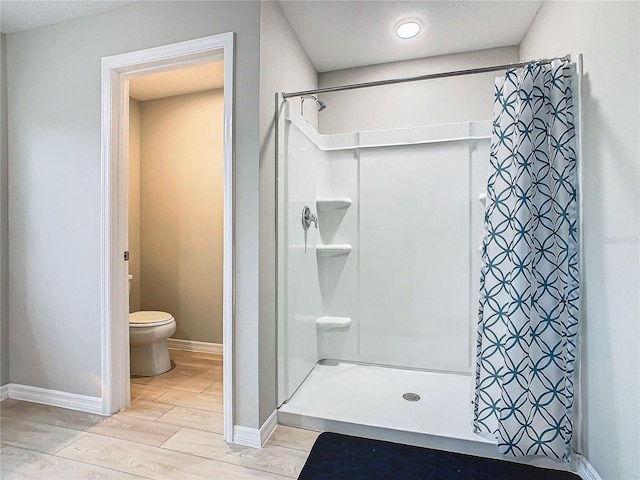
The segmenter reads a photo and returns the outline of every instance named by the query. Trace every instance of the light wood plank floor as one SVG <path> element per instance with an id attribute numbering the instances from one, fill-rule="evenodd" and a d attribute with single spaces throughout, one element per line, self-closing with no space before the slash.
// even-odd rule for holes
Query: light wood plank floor
<path id="1" fill-rule="evenodd" d="M 32 479 L 66 480 L 77 479 L 278 479 L 297 478 L 318 433 L 280 425 L 262 450 L 228 444 L 223 440 L 222 391 L 222 356 L 171 349 L 170 354 L 176 367 L 161 376 L 131 379 L 132 406 L 115 415 L 107 417 L 10 399 L 0 403 L 0 478 L 5 479 Z"/>

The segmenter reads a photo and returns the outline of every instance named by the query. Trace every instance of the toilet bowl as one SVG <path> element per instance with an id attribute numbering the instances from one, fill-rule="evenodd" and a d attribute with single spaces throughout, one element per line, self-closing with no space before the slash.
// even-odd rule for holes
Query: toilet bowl
<path id="1" fill-rule="evenodd" d="M 140 311 L 129 314 L 130 363 L 130 375 L 135 376 L 153 376 L 162 374 L 171 369 L 171 363 L 168 351 L 167 340 L 176 331 L 176 321 L 170 313 L 158 311 Z M 129 274 L 129 284 L 133 277 Z"/>
<path id="2" fill-rule="evenodd" d="M 129 314 L 130 358 L 130 374 L 137 376 L 153 376 L 163 374 L 172 368 L 168 351 L 167 340 L 176 330 L 176 322 L 170 313 L 156 311 L 142 311 Z"/>

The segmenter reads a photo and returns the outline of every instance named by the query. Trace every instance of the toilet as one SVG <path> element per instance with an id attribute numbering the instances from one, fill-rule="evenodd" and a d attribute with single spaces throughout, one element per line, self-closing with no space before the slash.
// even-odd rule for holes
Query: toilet
<path id="1" fill-rule="evenodd" d="M 140 311 L 129 314 L 130 362 L 130 375 L 135 376 L 153 376 L 163 374 L 171 369 L 171 363 L 168 351 L 167 340 L 176 331 L 176 321 L 170 313 L 158 311 Z M 129 274 L 129 293 L 133 276 Z"/>

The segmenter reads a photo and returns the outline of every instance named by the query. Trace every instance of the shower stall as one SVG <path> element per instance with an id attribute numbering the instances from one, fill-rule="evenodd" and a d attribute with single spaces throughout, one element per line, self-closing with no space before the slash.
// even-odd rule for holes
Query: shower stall
<path id="1" fill-rule="evenodd" d="M 277 248 L 278 262 L 277 337 L 278 421 L 282 424 L 363 436 L 497 458 L 504 454 L 516 461 L 565 470 L 571 458 L 574 397 L 575 342 L 579 315 L 579 168 L 579 113 L 581 67 L 566 57 L 329 87 L 277 96 Z M 325 93 L 504 70 L 506 74 L 495 79 L 493 121 L 475 121 L 321 135 L 287 99 L 298 97 L 315 100 L 317 110 L 332 108 L 311 94 Z M 329 130 L 382 118 L 370 110 L 362 116 L 348 97 L 322 125 Z M 456 98 L 457 89 L 439 90 L 447 100 Z M 455 118 L 483 117 L 484 108 Z M 397 115 L 395 122 L 415 122 Z M 393 115 L 382 124 L 393 125 Z"/>
<path id="2" fill-rule="evenodd" d="M 367 434 L 428 445 L 428 439 L 486 442 L 471 431 L 474 357 L 484 193 L 486 187 L 491 128 L 490 122 L 475 122 L 329 135 L 321 134 L 286 100 L 278 124 L 278 413 L 279 423 L 325 430 Z"/>

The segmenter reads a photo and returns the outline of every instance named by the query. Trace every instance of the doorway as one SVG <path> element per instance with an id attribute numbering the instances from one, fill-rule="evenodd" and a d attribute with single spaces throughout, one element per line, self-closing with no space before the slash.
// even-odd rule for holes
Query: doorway
<path id="1" fill-rule="evenodd" d="M 129 369 L 129 320 L 128 269 L 129 247 L 128 240 L 129 174 L 128 170 L 129 144 L 129 83 L 133 78 L 222 62 L 224 71 L 223 76 L 223 202 L 222 330 L 224 429 L 224 439 L 231 442 L 233 429 L 233 367 L 232 363 L 233 331 L 233 193 L 233 126 L 232 116 L 234 56 L 233 51 L 233 32 L 200 39 L 103 58 L 102 66 L 102 289 L 102 413 L 113 414 L 126 407 L 130 400 Z"/>

